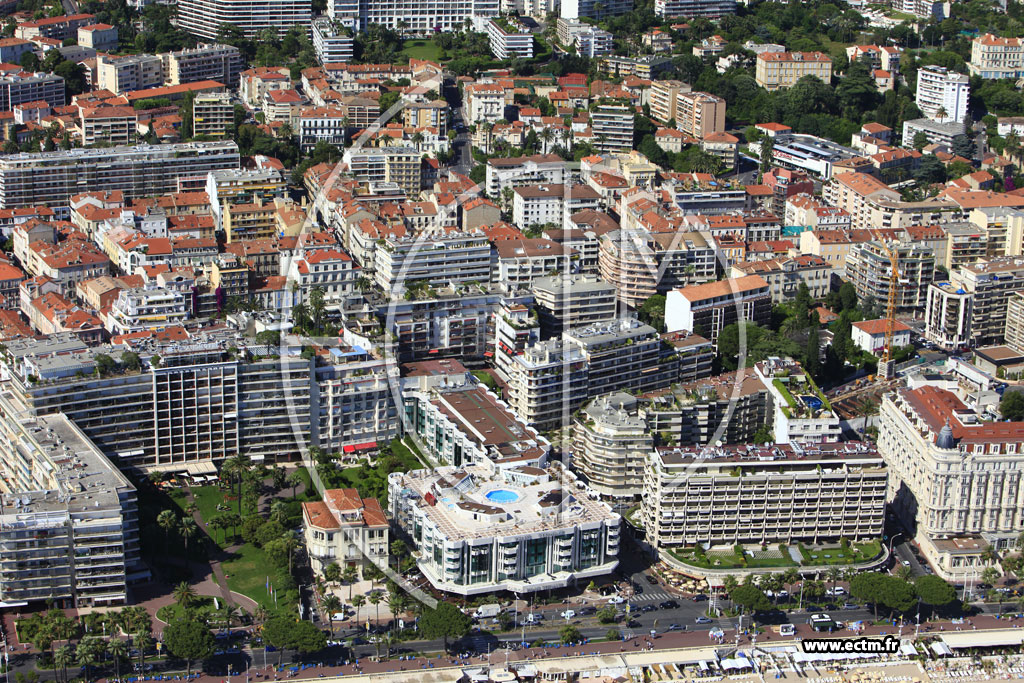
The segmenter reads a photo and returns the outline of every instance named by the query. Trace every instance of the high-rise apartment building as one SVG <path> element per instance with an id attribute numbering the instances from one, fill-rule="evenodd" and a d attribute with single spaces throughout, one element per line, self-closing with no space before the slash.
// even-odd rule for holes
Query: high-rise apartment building
<path id="1" fill-rule="evenodd" d="M 327 15 L 356 30 L 364 30 L 371 24 L 379 24 L 395 30 L 417 34 L 463 30 L 468 19 L 476 30 L 484 31 L 486 21 L 499 15 L 501 0 L 456 0 L 440 3 L 410 3 L 403 0 L 328 0 Z"/>
<path id="2" fill-rule="evenodd" d="M 9 604 L 40 603 L 47 599 L 67 608 L 104 607 L 127 604 L 127 581 L 132 574 L 145 572 L 140 560 L 137 497 L 135 487 L 65 414 L 34 415 L 14 403 L 7 394 L 0 396 L 0 467 L 3 475 L 0 491 L 0 599 Z"/>
<path id="3" fill-rule="evenodd" d="M 212 137 L 226 137 L 228 133 L 234 126 L 234 106 L 229 93 L 202 93 L 195 96 L 193 103 L 193 136 L 205 135 Z"/>
<path id="4" fill-rule="evenodd" d="M 920 310 L 926 304 L 928 284 L 934 280 L 935 256 L 930 246 L 908 241 L 889 245 L 897 252 L 899 276 L 896 289 L 896 308 L 902 310 Z M 891 276 L 891 262 L 887 252 L 877 240 L 853 245 L 846 259 L 846 275 L 862 300 L 869 297 L 880 303 L 888 300 Z"/>
<path id="5" fill-rule="evenodd" d="M 496 58 L 504 60 L 516 58 L 529 59 L 533 57 L 533 36 L 526 27 L 506 17 L 497 17 L 488 21 L 487 28 L 491 52 Z"/>
<path id="6" fill-rule="evenodd" d="M 230 45 L 212 43 L 198 45 L 193 48 L 188 48 L 175 52 L 161 54 L 163 62 L 164 74 L 167 85 L 177 85 L 208 80 L 216 81 L 233 88 L 238 87 L 243 66 L 243 59 L 238 48 Z"/>
<path id="7" fill-rule="evenodd" d="M 97 81 L 99 89 L 106 89 L 116 94 L 162 86 L 164 82 L 164 74 L 163 61 L 159 55 L 110 56 L 100 55 L 97 58 Z"/>
<path id="8" fill-rule="evenodd" d="M 60 107 L 65 105 L 65 84 L 64 79 L 57 75 L 40 72 L 36 73 L 25 71 L 18 67 L 10 69 L 0 65 L 0 111 L 10 111 L 17 105 L 32 102 L 45 101 L 52 107 Z"/>
<path id="9" fill-rule="evenodd" d="M 1002 342 L 1006 321 L 1008 301 L 1015 292 L 1024 290 L 1024 257 L 1007 256 L 988 259 L 981 259 L 972 264 L 966 264 L 950 275 L 951 284 L 971 294 L 970 331 L 975 344 L 980 346 Z"/>
<path id="10" fill-rule="evenodd" d="M 596 150 L 602 153 L 613 152 L 627 153 L 633 149 L 634 117 L 635 113 L 631 107 L 624 105 L 598 105 L 590 114 L 592 131 L 595 139 L 594 146 Z"/>
<path id="11" fill-rule="evenodd" d="M 421 184 L 421 154 L 413 147 L 387 147 L 375 148 L 366 147 L 359 149 L 347 149 L 342 160 L 346 164 L 348 172 L 358 179 L 368 182 L 379 182 L 394 183 L 409 196 L 415 196 L 419 193 Z"/>
<path id="12" fill-rule="evenodd" d="M 816 544 L 846 540 L 875 539 L 881 535 L 885 519 L 887 472 L 882 459 L 872 446 L 857 442 L 837 444 L 804 444 L 658 448 L 650 457 L 644 475 L 640 514 L 648 543 L 657 548 L 748 543 L 768 544 L 806 542 Z"/>
<path id="13" fill-rule="evenodd" d="M 354 37 L 347 33 L 343 33 L 331 18 L 326 16 L 315 18 L 312 24 L 312 32 L 314 48 L 321 64 L 349 62 L 353 57 L 354 53 Z"/>
<path id="14" fill-rule="evenodd" d="M 605 2 L 601 0 L 562 0 L 560 12 L 561 17 L 569 19 L 577 19 L 583 17 L 598 19 L 624 14 L 633 10 L 634 0 L 609 0 Z"/>
<path id="15" fill-rule="evenodd" d="M 309 26 L 311 19 L 311 0 L 262 0 L 255 2 L 244 0 L 183 0 L 178 5 L 178 26 L 202 39 L 215 40 L 222 25 L 229 24 L 241 29 L 246 38 L 254 40 L 263 29 L 272 28 L 282 34 L 294 26 Z"/>
<path id="16" fill-rule="evenodd" d="M 657 16 L 668 19 L 675 18 L 695 18 L 700 17 L 715 18 L 736 13 L 737 0 L 655 0 L 654 10 Z"/>
<path id="17" fill-rule="evenodd" d="M 68 211 L 68 198 L 75 194 L 100 191 L 122 191 L 127 199 L 174 193 L 178 191 L 178 178 L 204 176 L 210 171 L 238 168 L 240 157 L 235 141 L 218 141 L 152 145 L 125 146 L 97 149 L 77 149 L 31 154 L 26 153 L 6 155 L 0 158 L 0 208 L 15 208 L 45 205 L 66 216 Z"/>
<path id="18" fill-rule="evenodd" d="M 938 66 L 930 65 L 921 67 L 918 71 L 917 78 L 916 104 L 925 116 L 936 121 L 962 123 L 966 119 L 970 88 L 968 76 Z"/>
<path id="19" fill-rule="evenodd" d="M 572 438 L 573 468 L 585 476 L 590 486 L 602 497 L 628 503 L 637 498 L 642 490 L 644 469 L 649 455 L 653 449 L 653 440 L 645 422 L 637 413 L 637 399 L 630 394 L 614 393 L 598 398 L 584 407 L 572 423 Z"/>
<path id="20" fill-rule="evenodd" d="M 924 336 L 945 349 L 951 351 L 968 346 L 972 336 L 972 321 L 973 297 L 972 293 L 948 281 L 929 283 L 927 294 Z"/>
<path id="21" fill-rule="evenodd" d="M 726 102 L 723 98 L 703 92 L 680 92 L 677 96 L 677 101 L 675 117 L 677 129 L 685 134 L 702 139 L 714 133 L 725 131 Z"/>

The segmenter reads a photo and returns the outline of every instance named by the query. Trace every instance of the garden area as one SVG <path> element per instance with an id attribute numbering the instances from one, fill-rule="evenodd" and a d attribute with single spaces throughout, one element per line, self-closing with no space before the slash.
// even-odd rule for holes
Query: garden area
<path id="1" fill-rule="evenodd" d="M 418 59 L 432 61 L 439 61 L 442 50 L 433 40 L 423 39 L 412 39 L 404 41 L 401 51 L 402 54 L 412 59 Z"/>
<path id="2" fill-rule="evenodd" d="M 393 472 L 404 472 L 422 468 L 426 466 L 412 449 L 403 441 L 395 439 L 388 443 L 382 444 L 373 464 L 366 460 L 353 467 L 339 467 L 342 457 L 340 453 L 330 454 L 315 448 L 311 449 L 311 453 L 317 464 L 317 471 L 325 488 L 355 488 L 362 498 L 376 498 L 385 504 L 387 495 L 387 475 Z"/>
<path id="3" fill-rule="evenodd" d="M 700 546 L 670 550 L 673 557 L 686 564 L 707 569 L 745 569 L 848 565 L 866 562 L 879 556 L 881 549 L 880 541 L 852 544 L 844 540 L 840 545 L 809 548 L 803 544 L 766 546 L 751 546 L 737 545 L 730 549 L 719 549 L 705 550 Z M 793 558 L 797 554 L 802 558 L 799 563 Z"/>

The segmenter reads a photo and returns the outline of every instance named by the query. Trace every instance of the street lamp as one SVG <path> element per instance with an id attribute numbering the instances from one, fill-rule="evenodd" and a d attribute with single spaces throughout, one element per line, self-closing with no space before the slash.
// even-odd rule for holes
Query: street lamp
<path id="1" fill-rule="evenodd" d="M 894 542 L 897 536 L 902 536 L 903 534 L 902 532 L 898 532 L 893 535 L 891 539 L 890 538 L 889 550 L 890 556 L 892 553 Z"/>

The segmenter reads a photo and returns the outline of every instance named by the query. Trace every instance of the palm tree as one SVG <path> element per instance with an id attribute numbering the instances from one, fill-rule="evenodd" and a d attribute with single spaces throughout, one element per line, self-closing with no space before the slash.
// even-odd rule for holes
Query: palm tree
<path id="1" fill-rule="evenodd" d="M 896 577 L 904 581 L 910 581 L 913 577 L 913 572 L 910 567 L 900 565 L 896 571 Z"/>
<path id="2" fill-rule="evenodd" d="M 366 597 L 361 594 L 356 594 L 349 599 L 356 611 L 355 621 L 358 625 L 359 622 L 359 611 L 362 605 L 364 605 L 366 601 Z"/>
<path id="3" fill-rule="evenodd" d="M 411 141 L 416 147 L 418 151 L 424 140 L 424 136 L 420 131 L 416 131 L 411 137 Z"/>
<path id="4" fill-rule="evenodd" d="M 790 567 L 785 570 L 782 575 L 782 580 L 788 590 L 800 580 L 800 575 L 798 570 L 794 567 Z"/>
<path id="5" fill-rule="evenodd" d="M 237 618 L 240 614 L 238 608 L 226 602 L 225 602 L 220 611 L 220 616 L 223 621 L 225 630 L 230 630 L 232 620 Z"/>
<path id="6" fill-rule="evenodd" d="M 285 532 L 282 538 L 288 553 L 288 568 L 289 574 L 291 574 L 294 555 L 294 551 L 299 547 L 300 543 L 294 532 Z"/>
<path id="7" fill-rule="evenodd" d="M 299 485 L 304 483 L 304 479 L 297 469 L 287 476 L 287 482 L 291 485 L 292 491 L 292 498 L 294 499 L 297 494 L 296 492 Z"/>
<path id="8" fill-rule="evenodd" d="M 184 511 L 188 516 L 192 517 L 197 510 L 198 512 L 198 505 L 194 502 L 190 502 L 184 507 Z"/>
<path id="9" fill-rule="evenodd" d="M 275 467 L 272 473 L 273 484 L 275 489 L 280 490 L 285 486 L 287 478 L 287 474 L 283 467 Z"/>
<path id="10" fill-rule="evenodd" d="M 330 631 L 333 638 L 334 620 L 332 616 L 340 610 L 342 605 L 340 600 L 335 594 L 329 594 L 322 600 L 322 607 L 329 622 Z"/>
<path id="11" fill-rule="evenodd" d="M 399 615 L 404 613 L 406 600 L 404 594 L 398 593 L 390 594 L 388 598 L 388 607 L 394 617 L 398 618 Z"/>
<path id="12" fill-rule="evenodd" d="M 181 605 L 183 610 L 188 610 L 194 603 L 197 596 L 195 589 L 186 581 L 181 581 L 174 589 L 172 594 L 177 604 Z"/>
<path id="13" fill-rule="evenodd" d="M 226 530 L 223 523 L 225 521 L 221 515 L 216 515 L 206 522 L 206 526 L 208 530 L 213 531 L 222 530 Z M 226 541 L 226 535 L 225 538 Z"/>
<path id="14" fill-rule="evenodd" d="M 177 525 L 178 519 L 175 513 L 170 510 L 162 510 L 157 517 L 157 524 L 164 530 L 165 536 L 165 541 L 169 543 L 169 534 Z"/>
<path id="15" fill-rule="evenodd" d="M 268 616 L 268 611 L 262 605 L 258 605 L 255 609 L 253 613 L 253 617 L 254 621 L 258 624 L 262 624 L 266 620 Z"/>
<path id="16" fill-rule="evenodd" d="M 407 547 L 404 541 L 400 539 L 395 539 L 390 546 L 391 555 L 395 557 L 396 561 L 396 570 L 400 572 L 401 560 L 406 553 Z"/>
<path id="17" fill-rule="evenodd" d="M 58 647 L 54 654 L 54 658 L 55 668 L 58 668 L 62 673 L 64 681 L 67 682 L 67 667 L 74 662 L 74 654 L 70 645 L 66 644 Z"/>
<path id="18" fill-rule="evenodd" d="M 184 542 L 184 547 L 186 555 L 188 554 L 188 543 L 189 539 L 197 535 L 200 529 L 192 517 L 186 517 L 182 522 L 178 530 Z"/>
<path id="19" fill-rule="evenodd" d="M 270 507 L 269 515 L 270 519 L 283 524 L 284 518 L 286 517 L 288 510 L 287 504 L 282 500 L 275 500 Z"/>
<path id="20" fill-rule="evenodd" d="M 376 591 L 371 593 L 370 593 L 367 599 L 370 604 L 374 606 L 376 611 L 375 618 L 375 624 L 379 626 L 379 604 L 383 601 L 383 596 L 381 592 Z"/>
<path id="21" fill-rule="evenodd" d="M 948 113 L 945 107 L 940 105 L 940 106 L 936 111 L 936 119 L 940 121 L 943 120 L 947 117 Z"/>
<path id="22" fill-rule="evenodd" d="M 549 150 L 550 142 L 554 139 L 555 135 L 554 131 L 549 127 L 544 127 L 541 131 L 539 136 L 544 144 L 544 154 L 547 154 Z"/>
<path id="23" fill-rule="evenodd" d="M 122 658 L 126 657 L 128 653 L 128 648 L 126 642 L 119 638 L 112 638 L 108 644 L 107 649 L 113 659 L 115 668 L 115 677 L 120 680 L 120 665 Z"/>
<path id="24" fill-rule="evenodd" d="M 84 679 L 87 683 L 90 679 L 90 665 L 96 662 L 99 656 L 103 652 L 104 646 L 104 641 L 96 637 L 88 637 L 81 640 L 78 644 L 76 650 L 76 659 L 84 668 Z"/>
<path id="25" fill-rule="evenodd" d="M 155 644 L 155 641 L 151 634 L 147 631 L 142 631 L 135 636 L 134 643 L 139 652 L 140 662 L 140 669 L 145 672 L 145 659 L 147 650 Z"/>
<path id="26" fill-rule="evenodd" d="M 351 565 L 346 565 L 342 571 L 342 581 L 348 584 L 350 589 L 349 593 L 351 602 L 352 594 L 352 586 L 358 577 L 358 571 L 355 566 L 350 564 Z"/>

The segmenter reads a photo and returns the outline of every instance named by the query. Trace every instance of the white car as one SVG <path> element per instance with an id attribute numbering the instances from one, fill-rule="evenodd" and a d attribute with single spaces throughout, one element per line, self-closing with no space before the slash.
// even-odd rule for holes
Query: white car
<path id="1" fill-rule="evenodd" d="M 626 602 L 625 598 L 619 595 L 615 595 L 608 599 L 608 604 L 621 604 Z"/>
<path id="2" fill-rule="evenodd" d="M 575 610 L 569 609 L 561 612 L 561 617 L 567 620 L 573 619 L 576 615 Z"/>

